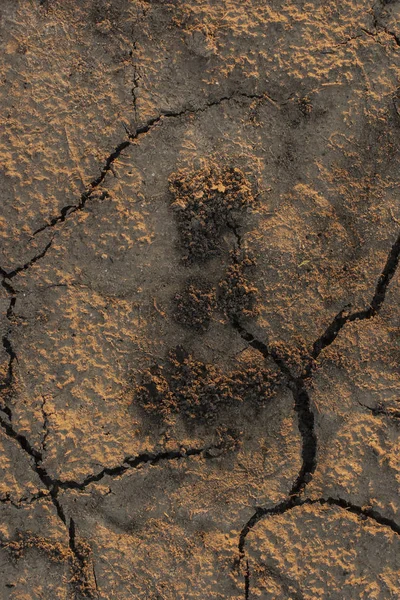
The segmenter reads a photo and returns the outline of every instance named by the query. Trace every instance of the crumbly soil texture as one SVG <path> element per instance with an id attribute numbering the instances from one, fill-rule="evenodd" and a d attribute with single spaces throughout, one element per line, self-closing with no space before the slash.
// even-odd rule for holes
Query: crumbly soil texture
<path id="1" fill-rule="evenodd" d="M 400 2 L 379 0 L 270 0 L 1 0 L 0 5 L 1 73 L 0 182 L 0 599 L 9 600 L 344 600 L 391 600 L 400 598 L 400 276 Z"/>

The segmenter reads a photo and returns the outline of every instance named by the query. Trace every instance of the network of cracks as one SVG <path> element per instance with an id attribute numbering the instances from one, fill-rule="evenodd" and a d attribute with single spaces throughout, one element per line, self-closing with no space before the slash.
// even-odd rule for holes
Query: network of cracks
<path id="1" fill-rule="evenodd" d="M 250 566 L 246 558 L 246 538 L 254 526 L 261 520 L 284 514 L 295 508 L 310 504 L 334 506 L 374 521 L 400 535 L 400 524 L 371 508 L 364 508 L 342 498 L 326 497 L 311 499 L 304 494 L 318 466 L 318 444 L 313 407 L 308 391 L 315 363 L 321 353 L 333 343 L 347 323 L 374 318 L 381 311 L 389 285 L 397 270 L 400 257 L 400 235 L 394 240 L 368 306 L 356 312 L 345 310 L 336 315 L 326 329 L 314 343 L 306 364 L 300 374 L 294 374 L 283 354 L 251 333 L 245 324 L 257 311 L 251 276 L 254 259 L 244 250 L 238 227 L 242 209 L 254 201 L 250 184 L 239 169 L 231 167 L 223 171 L 211 170 L 189 177 L 179 174 L 171 178 L 170 188 L 175 200 L 173 204 L 184 259 L 190 272 L 190 265 L 197 260 L 206 261 L 218 252 L 218 238 L 224 229 L 229 229 L 236 237 L 236 249 L 231 253 L 228 271 L 222 274 L 219 283 L 214 287 L 206 281 L 197 281 L 188 276 L 186 288 L 174 298 L 176 321 L 201 332 L 208 327 L 211 311 L 219 309 L 237 334 L 262 357 L 276 364 L 283 382 L 292 391 L 301 441 L 301 467 L 286 498 L 271 508 L 259 507 L 243 526 L 238 539 L 238 559 L 233 566 L 245 574 L 244 590 L 246 599 L 250 598 L 251 578 Z M 67 517 L 59 495 L 62 490 L 74 489 L 81 490 L 107 476 L 117 477 L 144 464 L 157 464 L 163 461 L 178 460 L 193 456 L 212 457 L 215 450 L 223 448 L 224 440 L 214 446 L 185 448 L 156 453 L 146 453 L 126 457 L 122 464 L 89 474 L 81 481 L 68 480 L 51 476 L 43 465 L 43 452 L 35 448 L 14 426 L 12 408 L 7 399 L 13 394 L 14 366 L 18 358 L 12 344 L 12 332 L 16 322 L 13 314 L 19 297 L 14 281 L 20 273 L 29 269 L 45 256 L 58 232 L 74 212 L 81 211 L 124 150 L 140 137 L 148 133 L 165 119 L 178 118 L 195 111 L 185 110 L 178 113 L 164 113 L 139 127 L 109 155 L 98 177 L 89 185 L 76 204 L 67 206 L 34 233 L 35 235 L 48 228 L 54 228 L 54 235 L 44 249 L 26 263 L 8 272 L 1 268 L 2 284 L 9 295 L 7 317 L 10 326 L 2 341 L 4 349 L 8 356 L 8 367 L 1 389 L 5 400 L 0 409 L 0 424 L 5 434 L 16 442 L 29 458 L 31 467 L 40 479 L 46 490 L 29 499 L 21 498 L 18 506 L 48 496 L 67 532 L 69 551 L 53 546 L 47 548 L 43 539 L 22 537 L 17 540 L 0 542 L 16 556 L 32 545 L 41 546 L 57 560 L 69 560 L 72 573 L 71 580 L 76 594 L 85 597 L 97 597 L 99 593 L 93 572 L 90 543 L 79 536 L 74 519 Z M 188 394 L 175 386 L 172 382 L 181 379 L 182 369 L 201 370 L 188 353 L 178 347 L 170 356 L 171 379 L 165 381 L 162 397 L 157 398 L 158 373 L 150 373 L 140 389 L 142 404 L 149 410 L 158 410 L 164 399 L 164 408 L 182 410 L 177 399 Z M 238 372 L 231 376 L 225 401 L 227 405 L 247 393 L 268 397 L 277 383 L 269 373 L 254 369 L 250 374 Z M 197 406 L 197 418 L 210 418 L 209 406 Z M 204 111 L 209 107 L 235 98 L 224 97 L 196 111 Z M 182 196 L 193 198 L 189 203 L 182 202 Z M 1 501 L 5 503 L 11 502 L 7 495 Z M 216 372 L 205 374 L 212 379 Z M 251 99 L 258 96 L 239 95 Z M 193 412 L 191 405 L 184 408 Z"/>

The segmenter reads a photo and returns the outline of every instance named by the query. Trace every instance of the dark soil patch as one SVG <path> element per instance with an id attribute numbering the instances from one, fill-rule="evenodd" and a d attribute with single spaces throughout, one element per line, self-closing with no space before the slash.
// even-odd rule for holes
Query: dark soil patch
<path id="1" fill-rule="evenodd" d="M 254 204 L 254 198 L 250 183 L 241 170 L 233 167 L 223 168 L 212 166 L 196 172 L 180 171 L 174 174 L 170 178 L 169 188 L 173 197 L 171 204 L 175 214 L 178 226 L 181 248 L 185 262 L 203 262 L 220 253 L 220 238 L 224 230 L 236 227 L 244 210 Z"/>
<path id="2" fill-rule="evenodd" d="M 258 289 L 251 284 L 248 276 L 254 269 L 256 262 L 254 258 L 242 252 L 232 252 L 231 257 L 232 263 L 228 268 L 225 276 L 219 283 L 217 303 L 220 310 L 231 321 L 237 321 L 246 318 L 253 318 L 259 313 L 256 306 Z"/>
<path id="3" fill-rule="evenodd" d="M 165 366 L 156 366 L 144 373 L 141 383 L 137 390 L 136 399 L 145 410 L 152 415 L 167 417 L 170 413 L 180 414 L 190 423 L 207 423 L 214 422 L 223 409 L 236 408 L 244 404 L 254 405 L 258 408 L 262 408 L 273 397 L 279 378 L 277 374 L 268 370 L 250 367 L 233 371 L 227 374 L 213 364 L 208 364 L 197 361 L 180 346 L 169 353 Z"/>
<path id="4" fill-rule="evenodd" d="M 187 281 L 185 286 L 181 292 L 176 294 L 174 298 L 174 318 L 179 324 L 197 331 L 198 332 L 203 332 L 207 330 L 209 326 L 213 311 L 216 305 L 216 293 L 215 289 L 210 283 L 203 279 L 197 278 L 192 278 Z"/>

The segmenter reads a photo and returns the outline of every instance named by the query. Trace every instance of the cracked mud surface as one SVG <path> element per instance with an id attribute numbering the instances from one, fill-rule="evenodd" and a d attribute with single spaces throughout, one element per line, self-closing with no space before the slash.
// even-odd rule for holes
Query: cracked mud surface
<path id="1" fill-rule="evenodd" d="M 2 455 L 0 489 L 0 598 L 9 599 L 269 599 L 397 599 L 400 595 L 399 427 L 400 423 L 400 201 L 400 2 L 288 2 L 92 0 L 3 0 L 0 7 L 2 127 L 0 131 L 1 246 L 0 251 L 0 451 Z"/>

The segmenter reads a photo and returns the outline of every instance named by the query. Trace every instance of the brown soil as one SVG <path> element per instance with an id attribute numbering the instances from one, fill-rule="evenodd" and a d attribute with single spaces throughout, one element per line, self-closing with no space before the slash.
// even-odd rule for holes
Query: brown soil
<path id="1" fill-rule="evenodd" d="M 238 404 L 253 404 L 260 409 L 273 397 L 278 378 L 275 373 L 260 369 L 250 367 L 244 370 L 237 370 L 225 375 L 217 366 L 196 361 L 183 347 L 179 347 L 169 353 L 165 368 L 156 366 L 146 373 L 136 395 L 138 402 L 148 411 L 168 417 L 171 412 L 183 415 L 185 419 L 194 423 L 199 421 L 212 422 L 217 418 L 219 412 L 223 409 L 228 410 L 230 414 L 236 413 Z"/>
<path id="2" fill-rule="evenodd" d="M 225 277 L 219 282 L 218 293 L 218 307 L 230 321 L 234 323 L 241 319 L 252 318 L 257 316 L 257 288 L 250 284 L 249 275 L 253 273 L 256 262 L 254 258 L 250 258 L 246 253 L 236 251 L 231 253 L 231 263 L 228 267 Z"/>
<path id="3" fill-rule="evenodd" d="M 298 600 L 383 600 L 400 598 L 399 418 L 400 414 L 400 286 L 398 270 L 400 254 L 400 2 L 349 0 L 339 2 L 167 0 L 3 0 L 0 4 L 1 71 L 0 186 L 0 447 L 2 476 L 0 482 L 0 598 L 5 600 L 136 599 L 151 600 Z"/>
<path id="4" fill-rule="evenodd" d="M 182 249 L 183 257 L 186 262 L 205 262 L 220 252 L 220 239 L 225 230 L 237 227 L 240 213 L 251 207 L 254 201 L 250 184 L 241 170 L 234 167 L 222 169 L 215 164 L 195 173 L 180 172 L 171 176 L 169 188 L 173 196 L 172 208 L 176 216 L 179 235 L 179 244 Z"/>
<path id="5" fill-rule="evenodd" d="M 174 298 L 174 316 L 177 323 L 200 332 L 206 331 L 209 327 L 213 312 L 216 306 L 216 295 L 215 290 L 210 283 L 200 278 L 195 279 L 189 279 L 181 292 L 176 294 Z"/>

